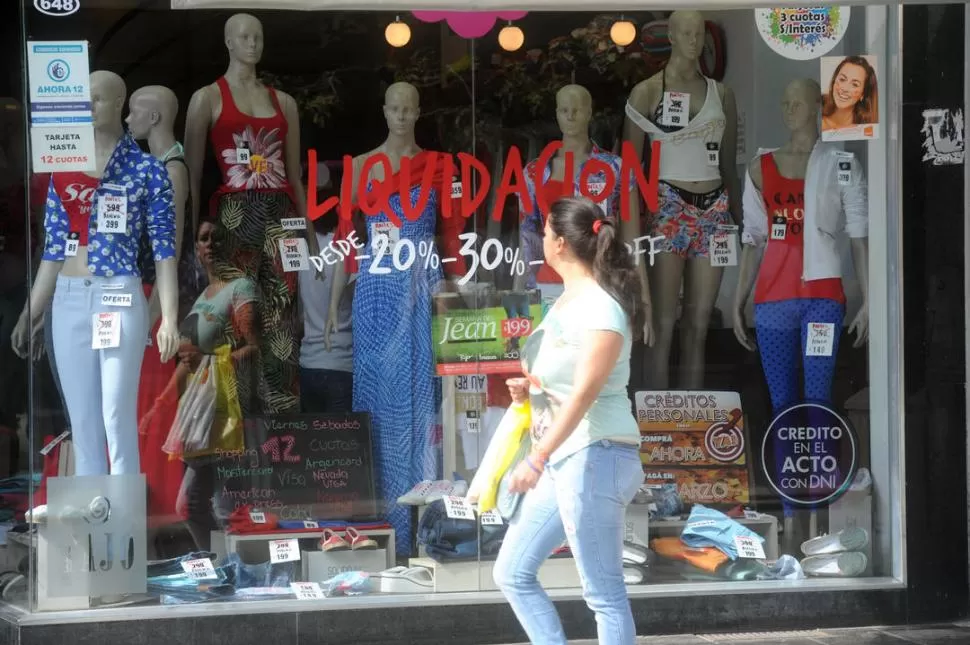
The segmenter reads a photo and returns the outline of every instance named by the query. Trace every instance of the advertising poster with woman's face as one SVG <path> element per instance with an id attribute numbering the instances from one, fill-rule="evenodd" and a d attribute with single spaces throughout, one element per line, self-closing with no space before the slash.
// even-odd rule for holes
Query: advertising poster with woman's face
<path id="1" fill-rule="evenodd" d="M 876 57 L 867 55 L 821 57 L 820 83 L 822 88 L 822 141 L 871 140 L 879 137 L 879 99 Z"/>

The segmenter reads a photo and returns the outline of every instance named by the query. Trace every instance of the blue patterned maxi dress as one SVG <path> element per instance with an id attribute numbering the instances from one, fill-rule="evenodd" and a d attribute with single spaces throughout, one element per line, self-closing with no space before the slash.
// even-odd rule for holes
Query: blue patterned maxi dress
<path id="1" fill-rule="evenodd" d="M 372 244 L 376 224 L 387 224 L 391 221 L 383 212 L 375 216 L 367 216 L 368 244 L 360 253 L 371 256 L 360 261 L 353 305 L 354 364 L 353 409 L 370 414 L 379 498 L 385 502 L 387 519 L 395 529 L 398 554 L 409 554 L 411 547 L 410 508 L 396 504 L 397 498 L 423 479 L 435 479 L 438 474 L 438 447 L 433 439 L 440 394 L 440 379 L 435 376 L 432 347 L 432 298 L 443 277 L 441 268 L 424 268 L 424 258 L 417 256 L 408 270 L 400 271 L 394 267 L 390 250 L 375 266 L 376 254 Z M 411 240 L 416 253 L 422 242 L 433 248 L 439 197 L 433 190 L 425 207 L 416 221 L 409 221 L 403 214 L 399 193 L 389 197 L 390 206 L 401 222 L 400 241 Z M 418 203 L 419 185 L 410 189 L 411 206 Z M 401 249 L 401 261 L 407 262 L 408 250 Z M 390 273 L 376 274 L 372 270 L 390 268 Z"/>

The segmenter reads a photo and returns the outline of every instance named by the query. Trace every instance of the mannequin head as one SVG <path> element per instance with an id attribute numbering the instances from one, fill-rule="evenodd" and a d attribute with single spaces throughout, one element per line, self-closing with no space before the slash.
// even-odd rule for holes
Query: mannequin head
<path id="1" fill-rule="evenodd" d="M 397 82 L 388 87 L 385 94 L 385 103 L 383 109 L 388 128 L 390 134 L 400 136 L 413 134 L 415 124 L 420 114 L 419 95 L 417 89 L 408 82 Z"/>
<path id="2" fill-rule="evenodd" d="M 579 85 L 566 85 L 558 91 L 556 97 L 558 125 L 564 136 L 587 136 L 592 112 L 592 98 L 587 89 Z"/>
<path id="3" fill-rule="evenodd" d="M 690 60 L 697 60 L 701 56 L 705 40 L 705 21 L 703 16 L 700 12 L 691 10 L 674 11 L 668 20 L 668 35 L 672 48 L 672 56 L 677 56 Z"/>
<path id="4" fill-rule="evenodd" d="M 129 113 L 126 122 L 133 137 L 140 140 L 147 138 L 152 130 L 157 127 L 169 131 L 174 130 L 174 123 L 178 110 L 178 102 L 176 96 L 170 89 L 160 86 L 148 86 L 136 90 L 129 99 Z"/>
<path id="5" fill-rule="evenodd" d="M 828 90 L 823 99 L 823 116 L 831 116 L 836 113 L 852 113 L 852 124 L 866 124 L 878 122 L 878 91 L 876 73 L 870 63 L 863 56 L 848 56 L 841 61 L 834 71 Z"/>
<path id="6" fill-rule="evenodd" d="M 814 79 L 805 78 L 794 80 L 788 84 L 783 93 L 781 104 L 783 117 L 786 127 L 791 131 L 797 131 L 817 127 L 819 113 L 821 105 L 821 92 L 819 84 Z"/>
<path id="7" fill-rule="evenodd" d="M 113 72 L 105 71 L 95 71 L 90 76 L 90 92 L 91 96 L 93 125 L 96 130 L 116 127 L 120 127 L 121 119 L 127 92 L 125 84 L 121 77 Z"/>
<path id="8" fill-rule="evenodd" d="M 261 23 L 257 18 L 249 14 L 235 14 L 229 18 L 225 24 L 224 33 L 225 44 L 231 61 L 254 66 L 260 62 L 263 51 L 263 31 Z"/>

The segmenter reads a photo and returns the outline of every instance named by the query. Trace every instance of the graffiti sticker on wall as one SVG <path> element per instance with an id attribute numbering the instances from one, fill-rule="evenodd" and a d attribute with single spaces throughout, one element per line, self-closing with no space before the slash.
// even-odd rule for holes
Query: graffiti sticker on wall
<path id="1" fill-rule="evenodd" d="M 933 166 L 951 165 L 960 165 L 964 163 L 965 153 L 965 135 L 963 111 L 959 109 L 952 110 L 943 108 L 923 110 L 923 126 L 921 131 L 923 138 L 922 146 L 923 150 L 923 162 L 930 162 Z"/>

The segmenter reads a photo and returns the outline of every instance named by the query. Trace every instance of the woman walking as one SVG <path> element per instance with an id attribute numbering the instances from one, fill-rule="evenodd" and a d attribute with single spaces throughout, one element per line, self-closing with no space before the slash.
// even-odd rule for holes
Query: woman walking
<path id="1" fill-rule="evenodd" d="M 630 255 L 618 237 L 614 220 L 604 218 L 599 207 L 582 198 L 563 198 L 554 203 L 546 220 L 543 243 L 546 262 L 563 278 L 564 292 L 523 346 L 525 377 L 507 381 L 514 401 L 530 400 L 532 413 L 532 452 L 513 471 L 510 490 L 526 494 L 504 540 L 493 574 L 533 645 L 565 645 L 567 641 L 555 608 L 536 578 L 543 561 L 567 540 L 577 565 L 587 606 L 595 613 L 600 645 L 633 645 L 635 630 L 622 573 L 624 513 L 643 481 L 638 430 L 627 395 L 632 330 L 642 327 L 641 285 Z"/>

